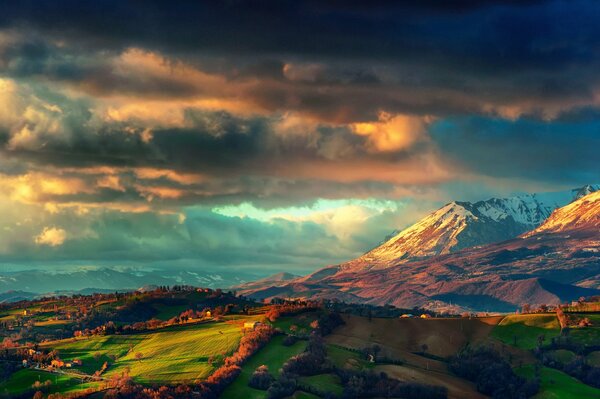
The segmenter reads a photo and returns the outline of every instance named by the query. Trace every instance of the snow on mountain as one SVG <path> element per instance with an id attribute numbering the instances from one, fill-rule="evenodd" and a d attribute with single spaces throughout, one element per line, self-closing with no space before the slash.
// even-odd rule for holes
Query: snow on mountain
<path id="1" fill-rule="evenodd" d="M 563 207 L 556 209 L 542 224 L 532 231 L 511 239 L 457 251 L 452 245 L 462 242 L 461 235 L 473 231 L 473 226 L 483 223 L 487 226 L 507 226 L 501 222 L 509 220 L 515 223 L 512 213 L 495 218 L 481 214 L 478 209 L 484 203 L 450 203 L 399 234 L 392 240 L 356 260 L 342 265 L 323 268 L 308 276 L 290 281 L 286 284 L 260 286 L 243 291 L 244 295 L 262 299 L 275 297 L 336 299 L 345 301 L 381 305 L 391 304 L 401 308 L 424 307 L 439 311 L 448 309 L 457 310 L 510 312 L 526 303 L 537 305 L 565 303 L 580 297 L 600 294 L 600 191 L 590 192 L 589 187 L 571 192 L 575 198 Z M 546 205 L 541 199 L 560 198 L 557 195 L 526 196 L 521 204 L 513 199 L 487 201 L 485 210 L 490 210 L 489 203 L 506 205 L 506 209 L 516 209 L 521 220 L 537 222 L 538 215 L 547 210 Z M 411 259 L 402 252 L 406 248 L 415 251 L 410 254 L 438 251 L 453 252 L 420 259 Z M 410 248 L 420 242 L 427 246 Z M 577 194 L 591 192 L 582 197 Z M 385 256 L 393 260 L 386 263 Z"/>
<path id="2" fill-rule="evenodd" d="M 540 226 L 536 229 L 523 235 L 523 237 L 530 237 L 536 235 L 550 233 L 557 233 L 565 231 L 571 232 L 579 230 L 589 230 L 597 232 L 600 227 L 600 191 L 596 191 L 580 197 L 575 201 L 565 206 L 554 211 L 550 217 Z"/>
<path id="3" fill-rule="evenodd" d="M 588 185 L 581 188 L 560 192 L 520 195 L 507 198 L 496 198 L 475 202 L 452 202 L 430 214 L 418 222 L 397 234 L 379 246 L 356 259 L 341 265 L 341 269 L 346 270 L 375 269 L 388 267 L 392 265 L 432 256 L 450 253 L 466 248 L 507 240 L 534 229 L 547 219 L 555 209 L 564 206 L 586 194 L 599 190 L 599 186 Z"/>

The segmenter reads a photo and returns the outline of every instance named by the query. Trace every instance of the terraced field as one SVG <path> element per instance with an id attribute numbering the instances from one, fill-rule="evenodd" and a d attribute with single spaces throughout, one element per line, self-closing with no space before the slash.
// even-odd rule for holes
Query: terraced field
<path id="1" fill-rule="evenodd" d="M 526 314 L 524 315 L 509 315 L 503 318 L 501 322 L 493 329 L 491 336 L 509 345 L 524 349 L 532 349 L 537 346 L 539 337 L 542 335 L 547 343 L 552 337 L 560 336 L 560 325 L 555 314 Z"/>

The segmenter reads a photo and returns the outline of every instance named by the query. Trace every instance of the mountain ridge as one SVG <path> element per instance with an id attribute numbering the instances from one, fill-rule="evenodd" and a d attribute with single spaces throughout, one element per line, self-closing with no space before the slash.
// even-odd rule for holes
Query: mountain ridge
<path id="1" fill-rule="evenodd" d="M 535 194 L 526 194 L 503 198 L 495 198 L 474 202 L 454 201 L 447 204 L 405 229 L 377 247 L 355 259 L 341 264 L 341 269 L 354 270 L 385 268 L 395 264 L 413 261 L 428 257 L 455 252 L 467 248 L 502 241 L 516 237 L 539 226 L 555 209 L 568 204 L 585 194 L 599 190 L 600 185 L 587 185 L 580 188 L 559 192 Z"/>
<path id="2" fill-rule="evenodd" d="M 325 298 L 382 305 L 389 304 L 401 307 L 419 306 L 436 310 L 470 310 L 513 311 L 525 303 L 540 304 L 555 304 L 585 296 L 600 294 L 600 237 L 598 228 L 600 211 L 600 192 L 593 192 L 555 210 L 546 221 L 531 232 L 502 242 L 467 248 L 454 252 L 408 262 L 401 262 L 385 268 L 369 268 L 358 270 L 336 266 L 326 267 L 306 276 L 277 287 L 267 287 L 244 293 L 261 299 L 275 296 Z"/>

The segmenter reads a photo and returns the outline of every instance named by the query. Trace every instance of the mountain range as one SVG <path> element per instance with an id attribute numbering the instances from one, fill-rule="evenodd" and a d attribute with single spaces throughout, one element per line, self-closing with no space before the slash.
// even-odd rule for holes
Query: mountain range
<path id="1" fill-rule="evenodd" d="M 391 304 L 401 307 L 419 306 L 437 310 L 465 310 L 512 311 L 524 304 L 554 304 L 600 293 L 600 193 L 598 186 L 589 185 L 578 189 L 557 193 L 523 195 L 501 199 L 496 198 L 478 202 L 453 202 L 448 204 L 392 237 L 381 245 L 356 259 L 337 265 L 325 267 L 310 275 L 274 284 L 269 283 L 240 287 L 243 293 L 259 298 L 284 297 L 317 297 L 382 305 Z"/>
<path id="2" fill-rule="evenodd" d="M 66 269 L 61 271 L 43 270 L 26 270 L 0 273 L 0 302 L 12 302 L 23 299 L 30 299 L 45 295 L 66 295 L 76 293 L 96 293 L 119 290 L 134 290 L 144 286 L 155 285 L 190 285 L 214 288 L 229 287 L 257 279 L 261 275 L 237 270 L 219 270 L 199 272 L 185 269 L 170 268 L 151 270 L 143 270 L 128 268 L 119 269 L 107 267 L 87 267 L 83 268 Z"/>

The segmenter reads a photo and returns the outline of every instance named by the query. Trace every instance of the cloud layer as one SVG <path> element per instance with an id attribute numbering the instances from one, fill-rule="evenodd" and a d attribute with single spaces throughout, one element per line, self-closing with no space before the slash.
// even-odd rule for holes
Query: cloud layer
<path id="1" fill-rule="evenodd" d="M 515 191 L 562 189 L 596 181 L 600 171 L 598 111 L 600 103 L 599 5 L 592 1 L 553 1 L 371 2 L 368 8 L 359 2 L 195 2 L 168 6 L 161 2 L 53 2 L 41 0 L 3 4 L 0 23 L 0 202 L 10 215 L 0 222 L 0 254 L 6 259 L 35 259 L 110 259 L 115 261 L 199 259 L 212 264 L 266 263 L 299 267 L 342 260 L 368 249 L 390 231 L 416 219 L 427 210 L 452 199 L 476 199 Z M 369 206 L 369 201 L 397 204 L 394 210 Z M 310 209 L 308 217 L 293 217 L 299 209 Z M 326 211 L 319 208 L 324 202 L 333 205 Z M 234 213 L 218 213 L 219 209 L 236 209 Z M 277 217 L 259 218 L 276 210 Z"/>

